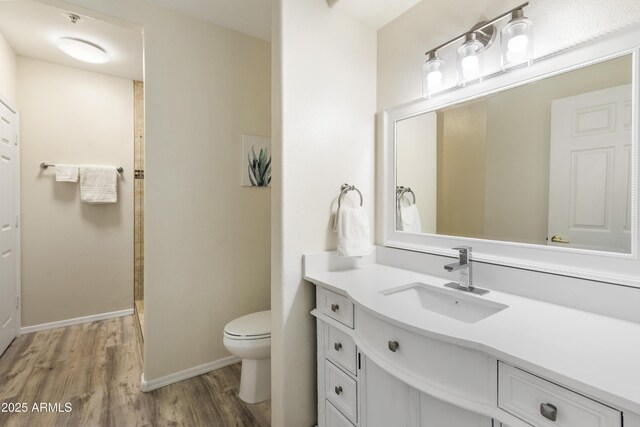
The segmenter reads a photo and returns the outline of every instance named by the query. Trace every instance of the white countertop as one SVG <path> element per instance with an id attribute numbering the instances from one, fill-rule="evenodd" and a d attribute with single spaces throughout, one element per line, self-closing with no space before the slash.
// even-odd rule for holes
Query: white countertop
<path id="1" fill-rule="evenodd" d="M 356 305 L 400 327 L 436 339 L 479 350 L 621 409 L 640 413 L 640 324 L 634 323 L 492 290 L 487 295 L 474 297 L 508 305 L 508 308 L 475 323 L 466 323 L 417 307 L 408 307 L 399 300 L 386 297 L 381 292 L 414 282 L 421 282 L 440 287 L 450 280 L 379 264 L 372 263 L 360 265 L 339 271 L 307 272 L 303 278 L 319 286 L 350 297 Z"/>

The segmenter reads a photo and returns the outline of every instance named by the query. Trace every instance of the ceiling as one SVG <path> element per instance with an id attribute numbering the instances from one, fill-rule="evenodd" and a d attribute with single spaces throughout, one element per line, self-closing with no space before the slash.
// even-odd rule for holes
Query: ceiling
<path id="1" fill-rule="evenodd" d="M 0 31 L 18 55 L 29 57 L 95 72 L 136 80 L 143 80 L 143 43 L 141 32 L 84 16 L 74 25 L 66 15 L 71 12 L 31 0 L 1 0 L 0 5 Z M 187 14 L 192 15 L 231 29 L 266 40 L 270 40 L 271 22 L 270 9 L 272 0 L 147 0 L 154 3 Z M 348 15 L 378 29 L 390 22 L 422 0 L 324 0 L 334 11 Z M 110 61 L 105 64 L 92 64 L 81 62 L 66 55 L 55 46 L 55 40 L 61 37 L 73 37 L 88 40 L 103 47 L 109 53 Z"/>
<path id="2" fill-rule="evenodd" d="M 17 55 L 28 57 L 104 74 L 135 80 L 143 81 L 143 42 L 141 32 L 82 16 L 80 21 L 74 24 L 69 20 L 67 11 L 33 1 L 18 0 L 16 1 L 0 1 L 0 30 Z M 111 58 L 107 64 L 90 64 L 75 59 L 65 54 L 56 47 L 55 42 L 60 37 L 72 37 L 84 39 L 103 47 Z"/>
<path id="3" fill-rule="evenodd" d="M 148 0 L 151 2 L 186 14 L 191 15 L 240 32 L 265 40 L 270 40 L 271 32 L 271 0 Z"/>
<path id="4" fill-rule="evenodd" d="M 423 0 L 327 0 L 327 3 L 335 10 L 343 13 L 366 23 L 377 30 L 383 27 Z"/>
<path id="5" fill-rule="evenodd" d="M 228 28 L 265 40 L 270 40 L 271 32 L 270 0 L 147 0 L 153 3 L 190 15 L 195 16 Z M 396 18 L 422 0 L 326 0 L 327 4 L 334 10 L 363 21 L 377 30 Z"/>

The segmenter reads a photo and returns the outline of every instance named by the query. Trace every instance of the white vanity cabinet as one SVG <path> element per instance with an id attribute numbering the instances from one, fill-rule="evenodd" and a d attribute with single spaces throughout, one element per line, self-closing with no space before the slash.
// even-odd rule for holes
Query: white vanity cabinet
<path id="1" fill-rule="evenodd" d="M 362 399 L 362 421 L 361 425 L 371 427 L 408 426 L 415 427 L 492 427 L 492 420 L 488 418 L 446 403 L 434 398 L 429 395 L 409 386 L 377 365 L 370 359 L 365 356 L 363 360 Z"/>
<path id="2" fill-rule="evenodd" d="M 499 380 L 498 406 L 533 425 L 571 427 L 569 426 L 590 427 L 622 427 L 622 415 L 620 411 L 577 393 L 510 365 L 499 362 Z"/>
<path id="3" fill-rule="evenodd" d="M 358 352 L 351 332 L 353 324 L 353 304 L 344 297 L 317 287 L 317 342 L 318 356 L 317 360 L 318 408 L 319 426 L 328 427 L 353 427 L 359 424 L 359 385 L 361 366 L 361 356 Z"/>
<path id="4" fill-rule="evenodd" d="M 623 410 L 587 397 L 583 393 L 549 380 L 484 352 L 428 336 L 402 326 L 392 319 L 362 307 L 345 295 L 317 286 L 316 290 L 317 304 L 313 314 L 317 319 L 318 427 L 541 427 L 640 427 L 637 415 L 629 413 L 625 420 Z"/>
<path id="5" fill-rule="evenodd" d="M 429 346 L 409 332 L 393 326 L 370 315 L 356 310 L 349 299 L 322 288 L 317 288 L 317 307 L 315 311 L 317 318 L 318 376 L 318 410 L 320 427 L 443 427 L 489 427 L 493 425 L 491 419 L 444 402 L 416 389 L 381 367 L 361 349 L 357 347 L 353 337 L 358 335 L 365 346 L 371 346 L 370 355 L 388 366 L 394 364 L 418 375 L 425 370 L 443 380 L 447 370 L 432 364 L 429 360 L 445 356 L 448 347 Z M 489 362 L 483 358 L 472 361 L 467 353 L 462 360 L 477 373 L 478 362 L 486 369 Z M 388 337 L 395 337 L 402 342 L 403 348 L 397 348 L 393 352 L 393 341 Z M 474 393 L 480 390 L 492 392 L 488 386 L 472 387 Z M 486 373 L 472 375 L 483 379 L 481 383 L 488 383 Z M 390 354 L 389 360 L 380 355 L 383 351 Z M 464 376 L 466 369 L 461 369 L 458 378 Z M 357 323 L 362 325 L 362 331 L 357 330 Z M 377 352 L 373 346 L 381 347 Z"/>
<path id="6" fill-rule="evenodd" d="M 362 426 L 405 426 L 409 425 L 412 400 L 412 395 L 410 387 L 385 371 L 369 359 L 363 358 L 363 369 L 364 373 L 361 390 L 362 396 Z"/>

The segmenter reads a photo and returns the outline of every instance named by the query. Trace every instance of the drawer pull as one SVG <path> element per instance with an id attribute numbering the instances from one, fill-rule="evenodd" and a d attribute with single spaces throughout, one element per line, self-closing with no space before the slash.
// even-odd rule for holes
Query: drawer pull
<path id="1" fill-rule="evenodd" d="M 338 342 L 336 342 L 335 344 L 334 342 L 334 347 L 335 351 L 340 351 L 342 347 L 342 344 Z"/>
<path id="2" fill-rule="evenodd" d="M 396 352 L 399 346 L 399 343 L 396 341 L 389 341 L 388 343 L 388 347 L 390 351 L 395 352 Z"/>
<path id="3" fill-rule="evenodd" d="M 540 404 L 540 412 L 542 416 L 552 421 L 556 421 L 557 417 L 557 409 L 554 405 L 547 403 L 543 403 L 545 404 Z"/>
<path id="4" fill-rule="evenodd" d="M 339 305 L 334 303 L 335 304 L 331 304 L 331 309 L 333 312 L 337 312 L 339 309 Z"/>
<path id="5" fill-rule="evenodd" d="M 339 395 L 341 394 L 343 390 L 341 386 L 335 386 L 335 390 L 334 388 L 336 394 Z"/>

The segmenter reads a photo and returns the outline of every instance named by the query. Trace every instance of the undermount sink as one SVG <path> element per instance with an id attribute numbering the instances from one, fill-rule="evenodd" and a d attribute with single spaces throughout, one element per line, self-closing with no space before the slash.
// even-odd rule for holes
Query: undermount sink
<path id="1" fill-rule="evenodd" d="M 419 282 L 415 282 L 395 288 L 380 292 L 384 295 L 408 306 L 418 306 L 425 310 L 440 314 L 467 323 L 475 323 L 499 312 L 509 307 L 506 305 L 481 299 L 474 296 L 465 294 L 460 291 L 453 291 L 437 287 Z"/>

